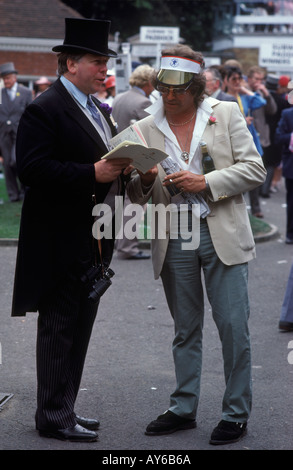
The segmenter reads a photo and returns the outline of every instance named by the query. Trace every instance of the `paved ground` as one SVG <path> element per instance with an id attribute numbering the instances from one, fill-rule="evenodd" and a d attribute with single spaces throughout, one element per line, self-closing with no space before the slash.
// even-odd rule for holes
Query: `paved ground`
<path id="1" fill-rule="evenodd" d="M 35 346 L 36 314 L 30 314 L 23 318 L 10 318 L 11 295 L 16 252 L 16 246 L 0 246 L 0 297 L 1 301 L 0 324 L 0 341 L 2 350 L 0 369 L 0 393 L 12 393 L 13 397 L 3 406 L 0 415 L 0 450 L 94 450 L 97 463 L 108 464 L 107 459 L 111 453 L 112 463 L 118 463 L 115 459 L 122 455 L 136 457 L 135 465 L 126 460 L 119 462 L 132 467 L 155 462 L 155 456 L 179 453 L 186 459 L 196 459 L 197 450 L 208 450 L 212 452 L 223 450 L 293 450 L 292 390 L 293 380 L 293 365 L 288 362 L 289 342 L 293 340 L 293 333 L 281 333 L 278 329 L 279 313 L 293 256 L 293 246 L 284 244 L 285 214 L 285 193 L 283 187 L 279 193 L 266 200 L 262 200 L 265 220 L 278 227 L 280 236 L 257 244 L 257 259 L 250 263 L 250 279 L 251 313 L 250 325 L 253 354 L 253 388 L 254 392 L 253 409 L 246 437 L 239 442 L 228 446 L 214 447 L 208 444 L 211 431 L 221 418 L 221 400 L 224 386 L 220 342 L 207 303 L 204 332 L 204 358 L 201 396 L 197 419 L 197 428 L 167 436 L 155 437 L 144 436 L 145 425 L 168 407 L 169 395 L 174 387 L 174 374 L 171 350 L 173 327 L 166 305 L 161 282 L 153 279 L 151 261 L 119 261 L 114 257 L 113 268 L 116 273 L 112 285 L 103 298 L 92 337 L 76 411 L 84 416 L 99 416 L 101 423 L 98 442 L 90 444 L 74 444 L 39 437 L 34 428 L 34 415 L 36 403 Z"/>

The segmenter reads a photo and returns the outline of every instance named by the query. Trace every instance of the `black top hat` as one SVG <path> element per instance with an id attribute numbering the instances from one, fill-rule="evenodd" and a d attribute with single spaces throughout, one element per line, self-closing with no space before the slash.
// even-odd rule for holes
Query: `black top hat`
<path id="1" fill-rule="evenodd" d="M 9 63 L 2 64 L 0 67 L 0 76 L 2 76 L 2 77 L 9 74 L 15 74 L 19 73 L 15 70 L 14 63 L 12 62 L 7 62 Z"/>
<path id="2" fill-rule="evenodd" d="M 72 18 L 65 18 L 65 38 L 63 44 L 52 48 L 53 52 L 74 51 L 83 51 L 87 53 L 96 54 L 108 57 L 117 57 L 117 53 L 115 51 L 108 49 L 108 38 L 111 22 L 107 20 L 84 19 Z"/>

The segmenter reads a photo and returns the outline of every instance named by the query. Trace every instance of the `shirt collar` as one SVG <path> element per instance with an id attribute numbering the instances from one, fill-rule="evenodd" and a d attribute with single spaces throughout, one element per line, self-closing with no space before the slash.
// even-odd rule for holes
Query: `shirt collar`
<path id="1" fill-rule="evenodd" d="M 85 94 L 80 90 L 69 80 L 65 77 L 61 76 L 60 80 L 67 90 L 78 102 L 83 108 L 86 108 L 87 102 L 87 95 Z"/>
<path id="2" fill-rule="evenodd" d="M 219 88 L 210 96 L 217 99 L 217 97 L 220 93 L 221 89 L 220 91 L 220 88 Z"/>
<path id="3" fill-rule="evenodd" d="M 17 90 L 18 84 L 16 81 L 11 88 L 8 88 L 6 89 L 9 95 L 15 97 Z"/>
<path id="4" fill-rule="evenodd" d="M 145 91 L 141 88 L 137 86 L 135 86 L 131 87 L 134 89 L 145 96 L 146 96 L 146 95 Z"/>
<path id="5" fill-rule="evenodd" d="M 11 91 L 16 92 L 18 85 L 18 84 L 16 81 L 11 88 Z"/>
<path id="6" fill-rule="evenodd" d="M 154 116 L 154 121 L 157 126 L 165 120 L 165 116 L 163 102 L 161 95 L 160 98 L 153 103 L 152 105 L 145 109 L 145 111 Z M 199 109 L 203 111 L 209 118 L 213 111 L 209 98 L 205 98 L 201 103 L 200 102 Z"/>

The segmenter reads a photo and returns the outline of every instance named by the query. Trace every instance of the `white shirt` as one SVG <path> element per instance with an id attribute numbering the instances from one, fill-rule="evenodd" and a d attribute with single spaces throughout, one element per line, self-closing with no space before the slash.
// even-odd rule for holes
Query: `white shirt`
<path id="1" fill-rule="evenodd" d="M 13 101 L 15 99 L 17 90 L 17 87 L 18 85 L 16 81 L 13 86 L 9 89 L 10 88 L 6 88 L 8 95 L 11 101 Z"/>
<path id="2" fill-rule="evenodd" d="M 184 161 L 180 158 L 182 151 L 175 135 L 172 131 L 165 116 L 162 96 L 156 102 L 146 109 L 148 113 L 154 116 L 154 121 L 159 130 L 165 135 L 165 152 L 169 155 L 176 161 L 183 170 L 188 170 L 196 174 L 202 174 L 201 159 L 201 153 L 199 145 L 208 120 L 212 113 L 212 108 L 206 98 L 200 105 L 198 109 L 190 147 L 190 154 L 188 163 Z"/>
<path id="3" fill-rule="evenodd" d="M 97 107 L 97 110 L 100 115 L 104 129 L 101 128 L 93 118 L 92 115 L 87 107 L 87 102 L 88 96 L 80 90 L 69 80 L 66 77 L 62 76 L 60 78 L 62 83 L 70 94 L 93 125 L 102 138 L 109 151 L 111 148 L 109 141 L 112 137 L 111 131 L 109 126 L 106 120 L 103 115 Z"/>
<path id="4" fill-rule="evenodd" d="M 197 116 L 195 124 L 190 148 L 189 161 L 186 162 L 181 159 L 181 155 L 182 151 L 177 140 L 175 135 L 172 131 L 165 116 L 162 96 L 156 102 L 146 109 L 148 113 L 154 116 L 154 121 L 159 130 L 165 135 L 165 150 L 167 154 L 171 156 L 174 161 L 176 161 L 182 170 L 188 170 L 196 174 L 202 174 L 202 169 L 201 160 L 202 156 L 199 144 L 208 121 L 213 109 L 206 98 L 200 105 L 197 111 Z M 193 206 L 192 211 L 195 217 L 205 216 L 208 215 L 209 211 L 207 204 L 199 194 L 198 199 L 199 204 Z M 175 196 L 171 197 L 171 202 L 179 206 L 186 203 L 186 201 L 180 194 Z"/>
<path id="5" fill-rule="evenodd" d="M 108 148 L 109 151 L 111 148 L 109 141 L 112 137 L 111 131 L 109 126 L 106 120 L 103 115 L 97 107 L 97 109 L 100 114 L 103 123 L 104 131 L 93 118 L 87 106 L 87 99 L 89 98 L 70 81 L 63 76 L 61 76 L 60 79 L 62 83 L 84 113 L 94 126 L 102 138 L 105 144 Z M 104 202 L 103 207 L 109 206 L 111 210 L 105 215 L 105 219 L 105 223 L 109 222 L 110 223 L 112 219 L 112 211 L 116 209 L 115 202 L 115 196 L 119 194 L 120 182 L 119 178 L 116 178 L 113 182 L 107 195 Z M 104 219 L 101 223 L 101 225 L 104 221 Z"/>

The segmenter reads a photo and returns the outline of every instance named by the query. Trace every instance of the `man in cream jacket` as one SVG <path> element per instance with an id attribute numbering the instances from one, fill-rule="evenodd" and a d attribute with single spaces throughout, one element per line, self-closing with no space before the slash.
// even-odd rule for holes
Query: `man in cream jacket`
<path id="1" fill-rule="evenodd" d="M 247 262 L 255 258 L 255 244 L 243 194 L 263 183 L 266 173 L 260 156 L 257 151 L 237 104 L 204 97 L 205 81 L 203 72 L 204 66 L 202 55 L 186 46 L 180 45 L 162 52 L 161 67 L 156 77 L 156 87 L 162 97 L 147 110 L 151 115 L 139 122 L 139 126 L 149 146 L 164 150 L 172 159 L 178 169 L 169 174 L 163 170 L 164 162 L 146 173 L 134 176 L 128 185 L 128 193 L 132 202 L 144 204 L 151 199 L 154 209 L 161 203 L 166 207 L 188 208 L 188 231 L 192 231 L 195 242 L 183 249 L 184 238 L 179 227 L 176 235 L 168 217 L 153 226 L 152 243 L 152 255 L 155 278 L 162 278 L 167 301 L 175 326 L 175 337 L 173 343 L 173 352 L 177 385 L 175 391 L 171 394 L 169 410 L 147 425 L 146 435 L 168 434 L 178 430 L 194 428 L 199 399 L 202 355 L 202 335 L 204 304 L 201 271 L 203 271 L 207 293 L 222 344 L 226 389 L 224 394 L 221 420 L 212 433 L 210 443 L 215 445 L 235 442 L 245 434 L 251 407 L 251 365 L 249 332 L 248 328 L 249 304 L 247 283 L 248 273 Z M 203 140 L 206 144 L 208 151 L 212 157 L 215 169 L 204 176 L 202 168 L 200 144 Z M 197 199 L 193 205 L 186 203 L 186 194 L 192 194 Z M 169 193 L 170 185 L 179 190 L 180 194 Z M 162 227 L 167 229 L 162 237 Z"/>

